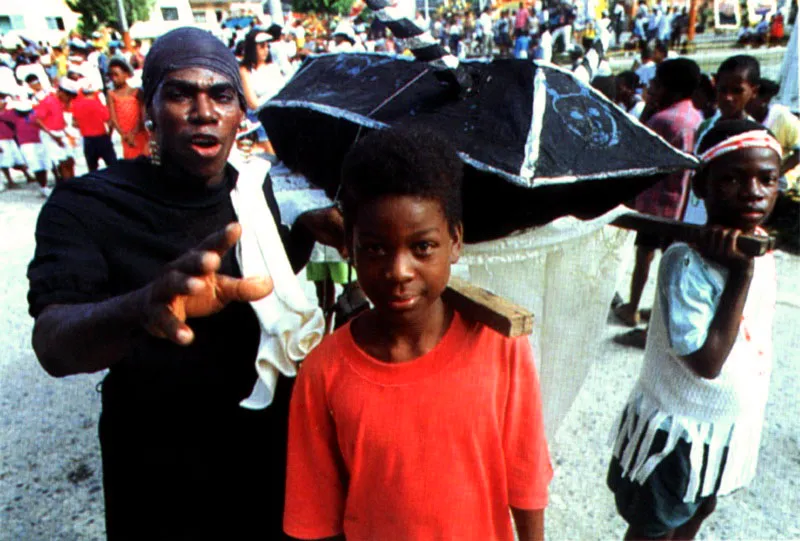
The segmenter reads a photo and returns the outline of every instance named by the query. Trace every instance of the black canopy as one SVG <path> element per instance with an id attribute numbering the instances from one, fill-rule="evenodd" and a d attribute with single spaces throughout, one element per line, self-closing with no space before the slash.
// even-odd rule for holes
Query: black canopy
<path id="1" fill-rule="evenodd" d="M 427 64 L 396 56 L 344 53 L 310 57 L 280 93 L 264 105 L 259 114 L 279 158 L 333 195 L 337 190 L 342 159 L 355 140 L 372 129 L 415 123 L 441 132 L 454 143 L 466 165 L 464 193 L 465 236 L 470 243 L 499 237 L 521 228 L 540 225 L 567 214 L 595 217 L 649 187 L 658 175 L 697 166 L 694 158 L 678 151 L 593 89 L 582 84 L 569 72 L 551 65 L 539 65 L 525 60 L 463 61 L 461 65 L 473 81 L 469 93 L 459 95 L 439 80 Z"/>

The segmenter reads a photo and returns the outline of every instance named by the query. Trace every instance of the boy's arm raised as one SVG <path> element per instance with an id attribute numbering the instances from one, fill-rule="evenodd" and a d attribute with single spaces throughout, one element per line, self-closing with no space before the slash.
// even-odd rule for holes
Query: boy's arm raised
<path id="1" fill-rule="evenodd" d="M 700 349 L 683 357 L 688 366 L 702 378 L 713 379 L 719 375 L 737 337 L 744 307 L 753 275 L 754 261 L 752 257 L 747 257 L 736 249 L 736 240 L 739 230 L 720 228 L 711 228 L 698 244 L 698 248 L 705 256 L 722 264 L 729 269 L 729 273 L 718 306 L 708 330 L 704 344 Z"/>
<path id="2" fill-rule="evenodd" d="M 520 541 L 540 541 L 544 539 L 544 509 L 534 510 L 524 510 L 511 507 L 511 511 L 514 521 L 516 527 L 517 537 Z"/>

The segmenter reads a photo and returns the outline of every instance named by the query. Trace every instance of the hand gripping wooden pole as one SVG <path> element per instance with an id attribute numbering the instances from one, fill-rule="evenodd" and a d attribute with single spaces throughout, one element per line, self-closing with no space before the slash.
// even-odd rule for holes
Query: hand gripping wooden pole
<path id="1" fill-rule="evenodd" d="M 703 226 L 632 212 L 617 217 L 611 224 L 622 228 L 635 230 L 642 233 L 658 235 L 673 240 L 690 243 L 695 241 L 706 228 Z M 744 254 L 751 257 L 761 256 L 775 248 L 776 238 L 769 236 L 741 235 L 736 240 L 737 249 Z"/>

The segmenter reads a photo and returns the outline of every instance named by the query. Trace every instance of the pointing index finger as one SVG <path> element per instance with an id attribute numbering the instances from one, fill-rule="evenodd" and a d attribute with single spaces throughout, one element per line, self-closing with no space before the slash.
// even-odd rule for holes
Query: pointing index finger
<path id="1" fill-rule="evenodd" d="M 236 222 L 232 222 L 223 229 L 210 235 L 199 244 L 197 248 L 199 250 L 216 252 L 221 257 L 237 243 L 241 235 L 241 228 L 240 224 Z"/>

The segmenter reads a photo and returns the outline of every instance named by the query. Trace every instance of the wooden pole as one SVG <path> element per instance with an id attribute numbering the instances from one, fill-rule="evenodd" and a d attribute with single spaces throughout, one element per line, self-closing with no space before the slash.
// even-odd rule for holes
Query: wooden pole
<path id="1" fill-rule="evenodd" d="M 643 233 L 660 236 L 672 240 L 690 243 L 695 241 L 706 228 L 702 226 L 633 212 L 622 215 L 610 223 L 621 228 L 636 230 Z M 769 236 L 741 235 L 737 238 L 736 248 L 747 256 L 754 257 L 761 256 L 775 248 L 776 238 Z"/>
<path id="2" fill-rule="evenodd" d="M 687 40 L 688 44 L 692 44 L 695 38 L 695 31 L 697 16 L 698 0 L 690 0 L 690 4 L 688 17 Z"/>
<path id="3" fill-rule="evenodd" d="M 533 334 L 534 316 L 523 307 L 457 277 L 451 277 L 447 288 L 442 295 L 443 300 L 468 318 L 481 323 L 508 337 L 514 337 Z"/>

